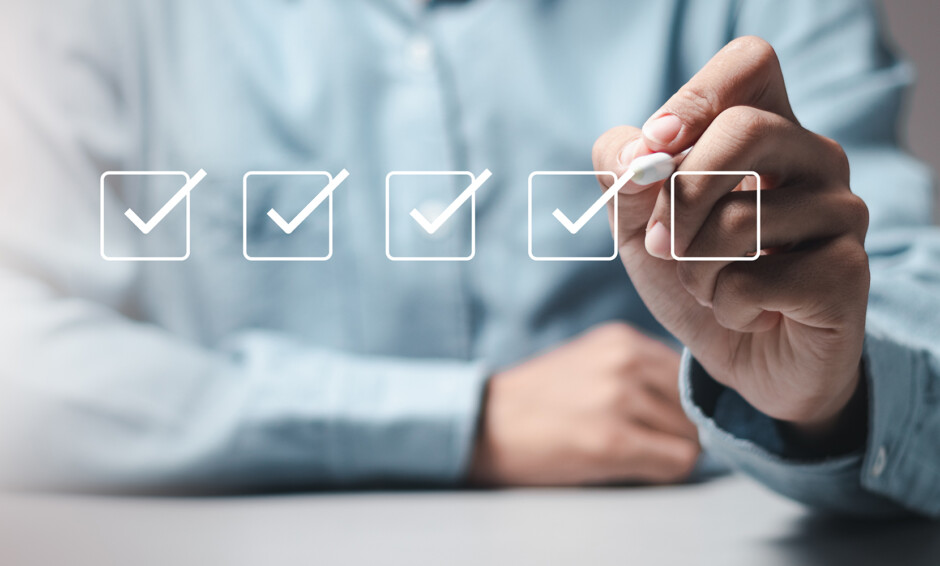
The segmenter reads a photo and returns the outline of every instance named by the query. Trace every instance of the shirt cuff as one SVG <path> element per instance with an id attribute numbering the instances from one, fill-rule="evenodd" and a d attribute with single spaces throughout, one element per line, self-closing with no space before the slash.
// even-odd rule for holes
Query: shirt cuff
<path id="1" fill-rule="evenodd" d="M 238 416 L 237 442 L 241 450 L 251 455 L 253 461 L 283 463 L 282 473 L 296 477 L 305 469 L 308 482 L 333 486 L 401 483 L 450 485 L 464 480 L 473 451 L 482 401 L 490 370 L 480 363 L 459 360 L 382 358 L 306 348 L 303 344 L 256 331 L 239 337 L 229 348 L 238 352 L 240 365 L 253 385 Z"/>
<path id="2" fill-rule="evenodd" d="M 866 337 L 865 362 L 867 366 L 871 395 L 869 440 L 862 465 L 861 483 L 867 489 L 896 501 L 908 509 L 934 517 L 940 517 L 940 470 L 937 466 L 940 442 L 938 435 L 937 402 L 934 390 L 938 377 L 935 367 L 932 371 L 930 353 L 902 343 L 879 331 L 870 331 Z"/>
<path id="3" fill-rule="evenodd" d="M 686 349 L 683 354 L 680 376 L 680 390 L 683 407 L 691 419 L 698 426 L 703 447 L 733 468 L 751 476 L 771 489 L 793 499 L 823 510 L 862 515 L 894 515 L 904 513 L 904 507 L 921 512 L 931 513 L 918 498 L 937 488 L 936 475 L 905 462 L 905 433 L 911 425 L 911 405 L 915 399 L 912 386 L 918 373 L 910 350 L 883 338 L 869 334 L 866 338 L 864 368 L 870 394 L 870 429 L 865 449 L 844 455 L 819 458 L 802 458 L 798 448 L 789 444 L 777 421 L 753 408 L 737 393 L 714 380 Z M 935 493 L 932 501 L 935 506 L 940 498 Z"/>
<path id="4" fill-rule="evenodd" d="M 359 375 L 359 379 L 342 379 L 337 383 L 336 412 L 340 416 L 332 426 L 331 443 L 336 465 L 344 480 L 367 482 L 373 479 L 381 481 L 399 479 L 407 482 L 453 484 L 465 480 L 473 453 L 486 383 L 491 373 L 480 364 L 441 360 L 429 360 L 422 362 L 411 362 L 399 367 L 389 364 L 382 368 L 379 379 L 361 379 L 363 367 L 352 367 L 343 375 Z"/>

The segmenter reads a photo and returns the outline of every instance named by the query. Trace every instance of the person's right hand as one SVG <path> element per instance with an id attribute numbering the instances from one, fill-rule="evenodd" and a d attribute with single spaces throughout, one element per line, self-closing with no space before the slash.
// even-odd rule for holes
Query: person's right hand
<path id="1" fill-rule="evenodd" d="M 696 429 L 681 410 L 678 392 L 678 354 L 665 345 L 622 323 L 609 323 L 592 329 L 551 351 L 492 377 L 489 387 L 469 479 L 476 483 L 502 485 L 559 485 L 628 482 L 668 483 L 684 480 L 691 473 L 700 452 Z"/>
<path id="2" fill-rule="evenodd" d="M 617 202 L 619 252 L 632 283 L 652 314 L 687 348 L 711 378 L 739 393 L 753 408 L 778 421 L 805 441 L 823 448 L 865 420 L 862 361 L 870 276 L 865 244 L 869 212 L 863 200 L 851 191 L 849 161 L 839 144 L 800 125 L 790 105 L 780 63 L 772 46 L 757 36 L 732 40 L 662 106 L 641 130 L 626 125 L 612 129 L 599 138 L 593 150 L 595 169 L 622 174 L 634 157 L 656 151 L 675 155 L 691 148 L 678 171 L 757 171 L 763 184 L 757 201 L 753 178 L 730 175 L 677 177 L 671 191 L 668 181 L 645 186 L 626 183 Z M 684 255 L 686 260 L 709 255 L 713 261 L 674 261 Z M 728 261 L 721 258 L 749 256 L 756 261 Z M 611 182 L 601 175 L 603 189 Z"/>

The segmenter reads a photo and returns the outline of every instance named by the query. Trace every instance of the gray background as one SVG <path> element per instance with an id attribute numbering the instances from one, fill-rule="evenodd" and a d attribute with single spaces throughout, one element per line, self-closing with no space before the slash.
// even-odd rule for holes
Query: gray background
<path id="1" fill-rule="evenodd" d="M 930 164 L 935 173 L 940 170 L 940 109 L 936 108 L 940 100 L 940 64 L 937 59 L 940 54 L 940 29 L 937 24 L 940 20 L 940 0 L 884 0 L 883 4 L 891 35 L 895 43 L 916 65 L 918 72 L 918 80 L 910 103 L 907 133 L 908 142 L 913 153 Z M 940 202 L 935 209 L 935 219 L 940 217 Z"/>

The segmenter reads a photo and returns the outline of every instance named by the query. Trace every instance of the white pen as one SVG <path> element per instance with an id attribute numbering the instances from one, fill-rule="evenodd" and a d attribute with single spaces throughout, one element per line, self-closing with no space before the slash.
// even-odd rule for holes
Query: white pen
<path id="1" fill-rule="evenodd" d="M 675 172 L 679 165 L 691 149 L 690 148 L 674 156 L 665 152 L 660 152 L 635 158 L 630 164 L 627 171 L 621 179 L 626 178 L 618 184 L 622 185 L 629 181 L 637 185 L 647 185 L 667 179 Z"/>
<path id="2" fill-rule="evenodd" d="M 638 157 L 631 162 L 626 172 L 618 178 L 590 208 L 577 221 L 573 222 L 558 208 L 553 211 L 553 215 L 567 230 L 573 234 L 577 233 L 587 221 L 603 207 L 630 181 L 642 186 L 665 180 L 671 176 L 691 149 L 685 151 L 674 156 L 663 152 Z M 604 173 L 609 175 L 613 173 Z"/>

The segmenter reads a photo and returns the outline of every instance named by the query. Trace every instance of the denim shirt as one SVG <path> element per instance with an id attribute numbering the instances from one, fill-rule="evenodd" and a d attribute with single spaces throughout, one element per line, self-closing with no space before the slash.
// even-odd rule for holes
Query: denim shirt
<path id="1" fill-rule="evenodd" d="M 705 414 L 686 394 L 687 408 L 701 427 L 711 452 L 779 490 L 811 503 L 847 508 L 894 505 L 938 513 L 938 347 L 937 236 L 928 228 L 931 188 L 927 171 L 897 146 L 898 113 L 913 70 L 885 48 L 875 8 L 865 2 L 543 0 L 438 2 L 403 0 L 191 1 L 19 1 L 0 25 L 0 123 L 4 124 L 0 195 L 0 344 L 0 460 L 9 483 L 120 487 L 191 486 L 200 489 L 296 488 L 404 480 L 447 484 L 461 481 L 471 456 L 483 390 L 489 375 L 606 320 L 624 320 L 671 342 L 640 300 L 619 262 L 537 262 L 528 258 L 527 179 L 532 171 L 590 171 L 592 142 L 612 125 L 641 123 L 724 44 L 739 34 L 760 34 L 778 49 L 795 113 L 806 127 L 842 142 L 852 162 L 853 187 L 871 206 L 874 283 L 866 357 L 873 406 L 868 448 L 851 459 L 810 464 L 782 460 L 747 438 L 729 435 L 720 415 Z M 201 168 L 209 174 L 190 194 L 190 254 L 181 262 L 105 262 L 99 254 L 104 222 L 110 249 L 147 256 L 167 242 L 114 227 L 126 208 L 152 216 L 168 198 L 155 177 L 98 190 L 104 171 L 184 171 L 191 175 Z M 493 175 L 440 233 L 419 239 L 407 214 L 413 205 L 429 212 L 456 198 L 464 186 L 447 178 L 415 202 L 395 202 L 385 176 L 391 171 L 465 171 L 476 175 L 487 168 Z M 290 219 L 306 201 L 287 178 L 267 178 L 249 191 L 242 176 L 251 171 L 323 171 L 335 174 L 345 168 L 351 175 L 292 237 L 264 219 L 272 207 Z M 531 239 L 560 256 L 605 256 L 612 246 L 606 216 L 590 220 L 578 236 L 536 225 Z M 318 254 L 332 237 L 330 260 L 314 262 L 252 262 L 243 257 L 245 242 L 287 256 Z M 396 262 L 385 254 L 466 256 L 472 221 L 476 242 L 470 261 Z M 594 184 L 555 196 L 562 210 L 576 210 L 598 190 Z M 683 380 L 687 394 L 703 376 L 686 359 Z M 173 237 L 186 226 L 177 214 Z"/>

